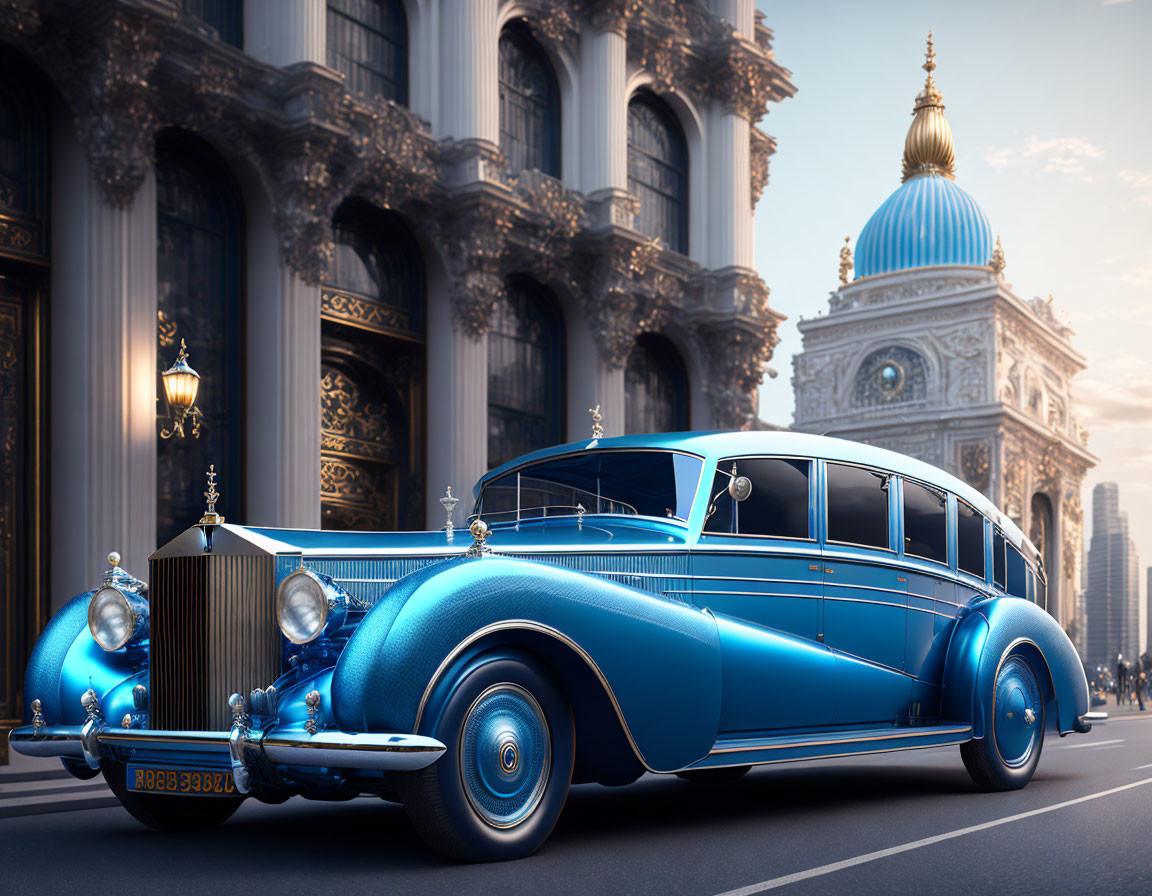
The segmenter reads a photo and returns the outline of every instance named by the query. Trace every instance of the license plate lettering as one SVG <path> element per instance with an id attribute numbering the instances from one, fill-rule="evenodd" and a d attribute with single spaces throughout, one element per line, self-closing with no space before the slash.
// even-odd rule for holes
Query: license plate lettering
<path id="1" fill-rule="evenodd" d="M 231 796 L 236 794 L 235 784 L 230 772 L 200 769 L 163 769 L 134 766 L 129 766 L 127 777 L 128 790 L 133 792 L 167 794 L 178 794 L 202 796 Z"/>

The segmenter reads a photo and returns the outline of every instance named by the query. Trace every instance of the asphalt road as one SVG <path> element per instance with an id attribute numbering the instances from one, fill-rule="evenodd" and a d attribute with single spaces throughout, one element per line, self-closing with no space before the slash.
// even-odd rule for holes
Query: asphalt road
<path id="1" fill-rule="evenodd" d="M 760 768 L 736 783 L 706 784 L 649 775 L 626 788 L 575 787 L 553 836 L 537 855 L 517 862 L 471 866 L 448 865 L 427 850 L 411 830 L 401 807 L 373 799 L 333 805 L 294 799 L 279 807 L 247 802 L 226 826 L 206 834 L 160 834 L 142 828 L 117 807 L 0 820 L 0 879 L 8 893 L 78 891 L 182 894 L 221 889 L 284 894 L 356 893 L 437 894 L 685 894 L 715 896 L 722 893 L 857 894 L 1115 893 L 1133 896 L 1152 893 L 1152 718 L 1130 718 L 1099 724 L 1088 736 L 1048 737 L 1036 777 L 1024 791 L 988 795 L 975 791 L 954 748 Z"/>

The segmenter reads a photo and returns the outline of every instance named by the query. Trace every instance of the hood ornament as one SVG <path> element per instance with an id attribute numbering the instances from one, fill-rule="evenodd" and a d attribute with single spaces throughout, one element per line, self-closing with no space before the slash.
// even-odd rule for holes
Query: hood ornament
<path id="1" fill-rule="evenodd" d="M 444 529 L 450 541 L 453 537 L 454 529 L 452 517 L 455 508 L 459 502 L 459 498 L 455 497 L 452 493 L 452 486 L 448 485 L 444 496 L 438 500 L 446 510 L 446 521 Z"/>
<path id="2" fill-rule="evenodd" d="M 200 519 L 199 524 L 210 526 L 222 524 L 226 519 L 215 512 L 215 506 L 220 497 L 216 487 L 216 474 L 212 463 L 206 476 L 208 488 L 204 495 L 207 501 L 207 507 L 204 516 Z"/>
<path id="3" fill-rule="evenodd" d="M 604 430 L 602 424 L 603 417 L 600 411 L 600 403 L 593 408 L 588 409 L 592 417 L 592 436 L 594 442 L 604 436 Z"/>

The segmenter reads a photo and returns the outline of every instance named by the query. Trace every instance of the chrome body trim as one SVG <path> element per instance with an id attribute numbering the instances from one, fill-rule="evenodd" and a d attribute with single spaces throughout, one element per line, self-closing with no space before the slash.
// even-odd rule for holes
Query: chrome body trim
<path id="1" fill-rule="evenodd" d="M 9 733 L 9 743 L 16 752 L 29 756 L 87 758 L 84 743 L 86 732 L 98 768 L 100 758 L 117 758 L 116 751 L 169 748 L 175 750 L 199 747 L 228 756 L 231 762 L 237 761 L 238 750 L 242 768 L 247 772 L 249 753 L 262 752 L 271 763 L 304 767 L 407 771 L 423 768 L 435 762 L 445 751 L 445 746 L 434 738 L 398 733 L 364 733 L 352 734 L 336 731 L 324 731 L 311 736 L 302 731 L 275 732 L 249 738 L 247 730 L 239 726 L 230 731 L 194 732 L 107 728 L 89 728 L 89 722 L 82 726 L 49 726 L 36 731 L 29 725 L 14 729 Z"/>

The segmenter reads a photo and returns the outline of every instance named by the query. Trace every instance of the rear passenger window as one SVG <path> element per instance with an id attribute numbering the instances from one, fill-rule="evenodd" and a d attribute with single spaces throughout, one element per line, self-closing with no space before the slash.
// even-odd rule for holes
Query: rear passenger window
<path id="1" fill-rule="evenodd" d="M 827 490 L 828 540 L 880 548 L 889 548 L 888 497 L 889 474 L 860 467 L 829 463 L 827 467 L 828 475 Z"/>
<path id="2" fill-rule="evenodd" d="M 778 458 L 743 458 L 732 461 L 722 461 L 714 481 L 712 494 L 722 494 L 716 503 L 716 511 L 705 523 L 705 532 L 803 539 L 809 539 L 810 461 Z M 723 493 L 732 475 L 748 477 L 752 484 L 751 495 L 739 504 Z"/>
<path id="3" fill-rule="evenodd" d="M 957 564 L 959 569 L 982 579 L 985 575 L 984 550 L 984 518 L 968 504 L 957 500 Z"/>
<path id="4" fill-rule="evenodd" d="M 993 581 L 995 586 L 1006 590 L 1006 540 L 1001 530 L 997 528 L 993 530 Z"/>
<path id="5" fill-rule="evenodd" d="M 945 564 L 947 563 L 947 509 L 945 493 L 905 480 L 903 486 L 903 501 L 905 553 Z"/>
<path id="6" fill-rule="evenodd" d="M 1027 568 L 1024 556 L 1015 548 L 1010 543 L 1007 547 L 1007 582 L 1006 589 L 1009 594 L 1023 598 L 1028 598 L 1027 577 Z"/>

